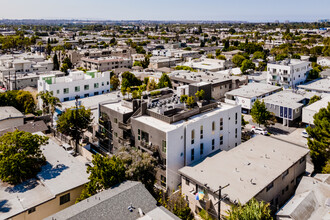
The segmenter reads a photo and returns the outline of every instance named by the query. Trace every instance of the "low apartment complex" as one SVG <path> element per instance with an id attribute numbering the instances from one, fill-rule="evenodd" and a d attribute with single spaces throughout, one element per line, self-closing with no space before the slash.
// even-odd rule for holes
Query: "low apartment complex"
<path id="1" fill-rule="evenodd" d="M 90 70 L 95 70 L 103 72 L 104 71 L 108 71 L 119 68 L 131 68 L 132 66 L 132 62 L 131 58 L 116 57 L 112 56 L 110 57 L 90 58 L 86 57 L 82 58 L 81 59 L 80 67 Z"/>
<path id="2" fill-rule="evenodd" d="M 309 72 L 312 68 L 311 66 L 311 62 L 298 60 L 294 59 L 290 59 L 292 60 L 288 60 L 280 61 L 272 63 L 268 63 L 267 68 L 267 80 L 268 84 L 275 85 L 279 85 L 285 88 L 294 88 L 298 85 L 303 84 L 306 80 Z"/>
<path id="3" fill-rule="evenodd" d="M 228 92 L 224 95 L 226 96 L 225 101 L 227 103 L 238 105 L 241 105 L 243 113 L 250 113 L 251 110 L 254 103 L 257 99 L 261 99 L 282 90 L 280 87 L 266 84 L 258 83 L 250 83 L 240 88 Z"/>
<path id="4" fill-rule="evenodd" d="M 106 142 L 101 142 L 102 146 L 109 146 L 109 150 L 113 150 L 125 144 L 134 146 L 152 154 L 159 159 L 159 168 L 157 172 L 157 184 L 167 189 L 177 189 L 180 183 L 180 175 L 176 172 L 181 168 L 207 156 L 208 155 L 218 150 L 230 150 L 241 143 L 241 107 L 228 104 L 215 102 L 207 102 L 201 106 L 196 106 L 190 109 L 183 103 L 181 103 L 178 96 L 170 93 L 157 98 L 151 98 L 147 101 L 136 100 L 111 103 L 100 105 L 100 124 L 104 126 L 99 129 L 105 133 L 99 135 L 107 138 Z"/>
<path id="5" fill-rule="evenodd" d="M 221 192 L 221 198 L 225 197 L 221 202 L 221 216 L 226 215 L 226 210 L 230 209 L 230 206 L 239 202 L 243 205 L 253 198 L 270 203 L 270 208 L 276 210 L 288 200 L 292 195 L 306 169 L 306 157 L 309 151 L 306 149 L 275 138 L 263 136 L 260 135 L 251 139 L 228 152 L 220 152 L 207 158 L 180 169 L 179 172 L 182 176 L 181 180 L 182 184 L 182 191 L 192 210 L 197 213 L 203 209 L 207 211 L 214 219 L 218 214 L 218 193 L 219 187 L 225 187 Z M 204 199 L 196 199 L 196 193 L 204 193 Z"/>
<path id="6" fill-rule="evenodd" d="M 202 82 L 207 83 L 211 85 L 211 97 L 216 100 L 220 100 L 224 98 L 226 92 L 239 88 L 239 87 L 248 83 L 248 79 L 246 77 L 232 76 L 214 72 L 193 72 L 182 70 L 177 70 L 179 71 L 174 71 L 169 74 L 172 84 L 172 88 L 179 90 L 180 94 L 186 94 L 186 92 L 182 92 L 181 89 L 187 90 L 189 84 L 198 83 Z"/>
<path id="7" fill-rule="evenodd" d="M 80 196 L 85 184 L 89 181 L 85 165 L 69 154 L 61 147 L 52 140 L 50 139 L 48 144 L 41 147 L 42 152 L 46 158 L 47 164 L 43 166 L 41 171 L 37 175 L 36 179 L 32 179 L 15 186 L 11 186 L 0 181 L 0 193 L 2 201 L 2 208 L 9 210 L 5 212 L 0 211 L 0 219 L 23 220 L 40 220 L 45 218 L 76 203 L 76 199 Z M 42 135 L 42 133 L 38 133 L 37 134 Z"/>
<path id="8" fill-rule="evenodd" d="M 85 73 L 82 71 L 70 72 L 69 76 L 60 77 L 55 77 L 55 75 L 45 76 L 40 76 L 40 79 L 38 81 L 38 92 L 45 91 L 53 92 L 53 95 L 59 98 L 61 102 L 65 101 L 74 100 L 77 95 L 81 98 L 86 97 L 102 94 L 106 93 L 110 91 L 110 72 L 106 72 L 88 71 Z"/>

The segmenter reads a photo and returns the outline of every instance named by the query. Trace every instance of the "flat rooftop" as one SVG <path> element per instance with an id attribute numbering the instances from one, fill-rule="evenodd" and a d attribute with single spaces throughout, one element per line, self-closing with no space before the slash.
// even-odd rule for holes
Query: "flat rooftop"
<path id="1" fill-rule="evenodd" d="M 317 95 L 315 93 L 305 92 L 295 92 L 291 90 L 285 90 L 281 91 L 271 95 L 264 98 L 263 99 L 265 103 L 267 103 L 295 109 L 301 107 L 305 105 L 301 102 L 305 99 L 310 99 L 313 95 Z"/>
<path id="2" fill-rule="evenodd" d="M 325 93 L 330 93 L 330 78 L 327 78 L 323 79 L 318 79 L 311 82 L 307 83 L 303 85 L 299 85 L 298 88 L 301 89 L 310 90 Z"/>
<path id="3" fill-rule="evenodd" d="M 217 190 L 219 186 L 230 184 L 227 188 L 223 189 L 222 193 L 227 194 L 231 202 L 238 201 L 244 204 L 254 197 L 295 163 L 307 154 L 309 150 L 287 142 L 270 137 L 259 135 L 229 151 L 223 151 L 180 169 L 180 173 L 198 182 L 203 185 L 206 184 L 213 191 Z"/>
<path id="4" fill-rule="evenodd" d="M 326 95 L 328 96 L 323 96 L 320 100 L 312 104 L 305 107 L 304 109 L 310 110 L 316 112 L 318 112 L 321 108 L 325 108 L 329 105 L 330 101 L 330 95 Z"/>
<path id="5" fill-rule="evenodd" d="M 265 94 L 275 92 L 280 90 L 282 88 L 280 87 L 267 84 L 259 83 L 250 83 L 247 85 L 245 85 L 240 88 L 227 92 L 226 95 L 229 95 L 242 97 L 252 99 L 250 98 L 259 97 L 265 95 Z"/>
<path id="6" fill-rule="evenodd" d="M 194 115 L 184 120 L 179 121 L 172 123 L 168 123 L 156 118 L 155 118 L 151 116 L 145 115 L 133 118 L 131 119 L 138 121 L 156 129 L 159 130 L 166 132 L 177 129 L 179 127 L 189 123 L 198 121 L 212 116 L 216 114 L 221 111 L 225 111 L 232 108 L 235 108 L 236 106 L 229 104 L 225 103 L 221 103 L 221 106 L 209 111 L 201 113 L 201 114 Z"/>
<path id="7" fill-rule="evenodd" d="M 56 195 L 60 194 L 80 186 L 88 182 L 88 176 L 85 165 L 69 154 L 61 147 L 49 138 L 49 144 L 40 147 L 47 161 L 47 164 L 43 166 L 41 171 L 37 175 L 37 179 L 31 179 L 23 183 L 13 186 L 0 181 L 0 192 L 1 198 L 6 198 L 7 201 L 5 205 L 10 210 L 7 212 L 0 212 L 0 219 L 4 219 L 9 218 L 56 197 Z M 43 135 L 40 131 L 37 135 Z"/>
<path id="8" fill-rule="evenodd" d="M 15 108 L 11 106 L 3 106 L 5 107 L 0 107 L 0 121 L 12 118 L 21 118 L 25 117 L 24 114 L 23 114 Z"/>
<path id="9" fill-rule="evenodd" d="M 130 113 L 133 112 L 133 109 L 126 107 L 121 104 L 121 102 L 115 102 L 117 103 L 113 103 L 102 105 L 105 107 L 113 110 L 118 112 L 122 114 Z"/>

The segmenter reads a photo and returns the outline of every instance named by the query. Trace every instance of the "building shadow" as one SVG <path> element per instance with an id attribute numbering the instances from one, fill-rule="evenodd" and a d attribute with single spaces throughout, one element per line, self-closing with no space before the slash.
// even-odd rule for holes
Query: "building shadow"
<path id="1" fill-rule="evenodd" d="M 38 175 L 39 179 L 44 180 L 49 180 L 55 178 L 60 175 L 63 171 L 69 168 L 69 167 L 63 164 L 58 164 L 54 166 L 51 164 L 47 162 L 47 164 L 43 166 L 41 171 Z"/>
<path id="2" fill-rule="evenodd" d="M 8 200 L 4 199 L 6 200 L 0 200 L 0 213 L 6 213 L 10 211 L 11 209 L 11 208 L 8 204 Z"/>
<path id="3" fill-rule="evenodd" d="M 30 179 L 20 184 L 14 185 L 16 186 L 11 186 L 6 188 L 5 191 L 11 193 L 23 193 L 34 188 L 39 184 L 37 180 L 33 178 L 34 179 Z"/>

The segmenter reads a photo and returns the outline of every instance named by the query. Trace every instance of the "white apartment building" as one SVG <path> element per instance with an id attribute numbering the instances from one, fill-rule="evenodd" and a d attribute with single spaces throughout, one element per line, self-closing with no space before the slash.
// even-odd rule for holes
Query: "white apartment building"
<path id="1" fill-rule="evenodd" d="M 82 57 L 80 66 L 86 69 L 93 70 L 97 70 L 103 72 L 103 71 L 107 71 L 119 68 L 131 68 L 132 66 L 132 62 L 131 58 L 113 57 L 101 57 L 99 58 L 83 58 Z"/>
<path id="2" fill-rule="evenodd" d="M 5 88 L 10 88 L 10 80 L 13 76 L 14 79 L 18 78 L 30 73 L 45 73 L 49 72 L 53 70 L 53 65 L 52 61 L 43 59 L 44 57 L 36 54 L 32 54 L 28 53 L 29 54 L 10 55 L 6 55 L 0 56 L 0 85 L 7 87 Z M 13 89 L 18 89 L 17 87 Z"/>
<path id="3" fill-rule="evenodd" d="M 319 57 L 317 60 L 317 64 L 318 64 L 325 67 L 326 66 L 328 66 L 329 68 L 330 64 L 330 57 Z"/>
<path id="4" fill-rule="evenodd" d="M 267 83 L 273 85 L 280 85 L 284 87 L 285 88 L 290 88 L 288 87 L 294 88 L 298 85 L 302 84 L 306 81 L 308 73 L 312 69 L 311 66 L 311 62 L 298 60 L 296 59 L 290 59 L 292 60 L 287 60 L 273 63 L 269 63 L 267 66 Z"/>
<path id="5" fill-rule="evenodd" d="M 213 103 L 209 110 L 201 110 L 193 115 L 196 109 L 172 116 L 174 120 L 179 120 L 173 123 L 166 122 L 166 116 L 157 113 L 157 108 L 153 109 L 148 109 L 149 114 L 131 118 L 131 125 L 136 147 L 142 147 L 146 144 L 149 146 L 160 146 L 160 157 L 165 159 L 165 171 L 160 173 L 161 185 L 167 189 L 177 189 L 180 183 L 180 174 L 178 174 L 178 170 L 208 156 L 217 151 L 227 151 L 235 147 L 241 143 L 241 107 L 223 103 Z"/>
<path id="6" fill-rule="evenodd" d="M 85 73 L 82 71 L 76 71 L 74 72 L 70 72 L 69 76 L 59 77 L 55 77 L 55 75 L 44 76 L 40 76 L 40 79 L 38 81 L 38 92 L 45 91 L 52 91 L 54 96 L 58 97 L 62 103 L 64 101 L 74 100 L 77 95 L 81 98 L 86 97 L 102 94 L 106 93 L 110 91 L 110 72 L 105 72 L 89 71 Z"/>

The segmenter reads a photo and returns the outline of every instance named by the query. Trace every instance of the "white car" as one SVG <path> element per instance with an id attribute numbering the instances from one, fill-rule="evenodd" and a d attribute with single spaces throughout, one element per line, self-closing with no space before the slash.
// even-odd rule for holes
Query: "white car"
<path id="1" fill-rule="evenodd" d="M 301 136 L 305 138 L 309 138 L 309 136 L 306 130 L 303 130 L 301 134 Z"/>
<path id="2" fill-rule="evenodd" d="M 254 127 L 250 130 L 254 133 L 257 134 L 267 135 L 268 134 L 267 130 L 264 129 L 259 127 Z"/>
<path id="3" fill-rule="evenodd" d="M 65 151 L 69 153 L 70 155 L 74 156 L 75 154 L 75 152 L 73 148 L 68 144 L 64 143 L 65 144 L 61 145 Z"/>

